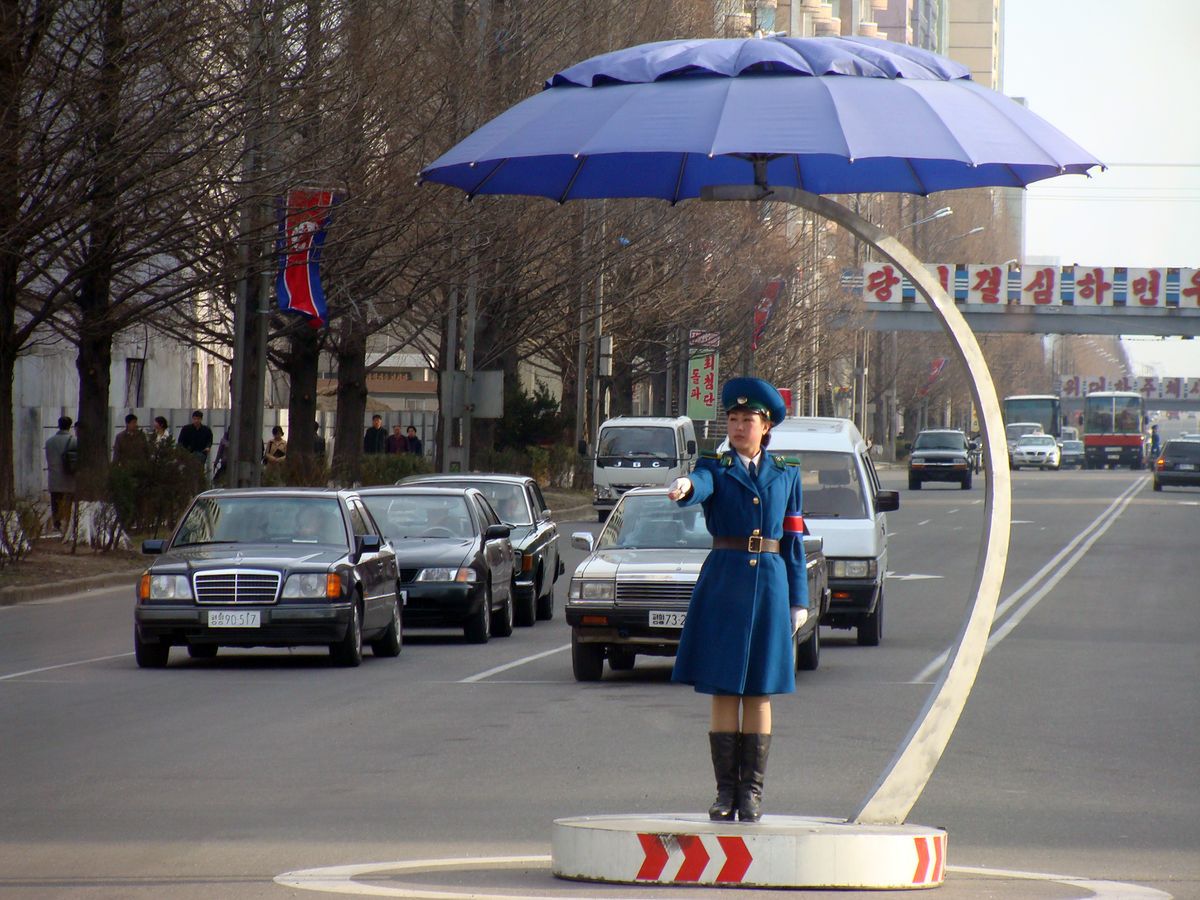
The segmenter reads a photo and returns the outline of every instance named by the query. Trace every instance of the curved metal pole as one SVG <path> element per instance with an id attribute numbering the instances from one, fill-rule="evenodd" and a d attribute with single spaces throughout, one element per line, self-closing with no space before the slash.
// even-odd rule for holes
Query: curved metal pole
<path id="1" fill-rule="evenodd" d="M 850 820 L 868 824 L 897 824 L 904 821 L 923 791 L 953 733 L 982 662 L 1004 576 L 1008 552 L 1011 515 L 1010 473 L 1001 411 L 990 373 L 974 335 L 954 303 L 916 256 L 892 236 L 844 206 L 825 197 L 786 187 L 720 186 L 704 189 L 703 200 L 769 200 L 789 203 L 830 219 L 873 246 L 915 285 L 952 340 L 956 354 L 971 376 L 971 394 L 980 413 L 987 452 L 984 535 L 972 589 L 974 596 L 950 656 L 914 724 L 870 794 L 861 804 Z"/>

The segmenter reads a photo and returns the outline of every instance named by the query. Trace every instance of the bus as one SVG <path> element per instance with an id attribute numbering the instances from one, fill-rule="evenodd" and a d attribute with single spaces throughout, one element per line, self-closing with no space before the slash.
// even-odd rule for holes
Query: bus
<path id="1" fill-rule="evenodd" d="M 1113 468 L 1119 465 L 1136 470 L 1143 468 L 1145 459 L 1144 433 L 1145 421 L 1144 398 L 1137 392 L 1103 391 L 1087 394 L 1084 399 L 1083 439 L 1085 447 L 1085 465 L 1087 469 Z"/>
<path id="2" fill-rule="evenodd" d="M 1003 399 L 1003 418 L 1006 425 L 1010 423 L 1040 423 L 1043 433 L 1054 436 L 1057 440 L 1061 440 L 1062 411 L 1059 397 L 1052 395 L 1014 395 Z"/>

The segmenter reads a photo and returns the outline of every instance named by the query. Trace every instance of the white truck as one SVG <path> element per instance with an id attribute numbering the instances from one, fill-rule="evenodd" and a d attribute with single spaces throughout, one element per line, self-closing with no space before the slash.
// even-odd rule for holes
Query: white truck
<path id="1" fill-rule="evenodd" d="M 620 497 L 632 487 L 669 485 L 676 477 L 688 474 L 694 469 L 698 457 L 694 423 L 687 417 L 620 416 L 604 421 L 599 430 L 593 470 L 594 497 L 593 504 L 600 522 L 604 522 Z"/>

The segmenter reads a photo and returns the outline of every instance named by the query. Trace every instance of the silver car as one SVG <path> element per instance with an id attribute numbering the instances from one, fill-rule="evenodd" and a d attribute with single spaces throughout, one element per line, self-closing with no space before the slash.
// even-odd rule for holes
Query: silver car
<path id="1" fill-rule="evenodd" d="M 1045 469 L 1059 469 L 1061 464 L 1061 454 L 1056 440 L 1052 435 L 1038 434 L 1031 434 L 1020 437 L 1012 451 L 1011 464 L 1012 469 L 1019 469 L 1025 466 L 1030 466 Z"/>
<path id="2" fill-rule="evenodd" d="M 712 544 L 701 506 L 681 508 L 666 497 L 666 487 L 630 489 L 616 504 L 597 540 L 588 532 L 572 533 L 572 545 L 590 554 L 578 566 L 571 581 L 565 617 L 572 630 L 572 665 L 577 681 L 594 681 L 602 678 L 605 658 L 614 672 L 633 669 L 637 654 L 674 657 L 695 583 Z M 819 620 L 829 607 L 826 565 L 821 538 L 805 536 L 811 615 L 796 637 L 796 667 L 801 670 L 817 669 L 820 651 Z"/>

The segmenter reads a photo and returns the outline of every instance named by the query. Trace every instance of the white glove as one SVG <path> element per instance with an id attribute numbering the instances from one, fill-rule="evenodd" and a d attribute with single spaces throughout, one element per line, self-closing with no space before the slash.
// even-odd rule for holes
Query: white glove
<path id="1" fill-rule="evenodd" d="M 793 636 L 801 629 L 808 619 L 809 614 L 807 609 L 802 607 L 791 607 L 790 611 L 791 615 L 792 632 Z"/>
<path id="2" fill-rule="evenodd" d="M 689 477 L 683 476 L 674 480 L 668 489 L 667 495 L 670 500 L 675 501 L 686 498 L 692 492 L 692 484 Z"/>

